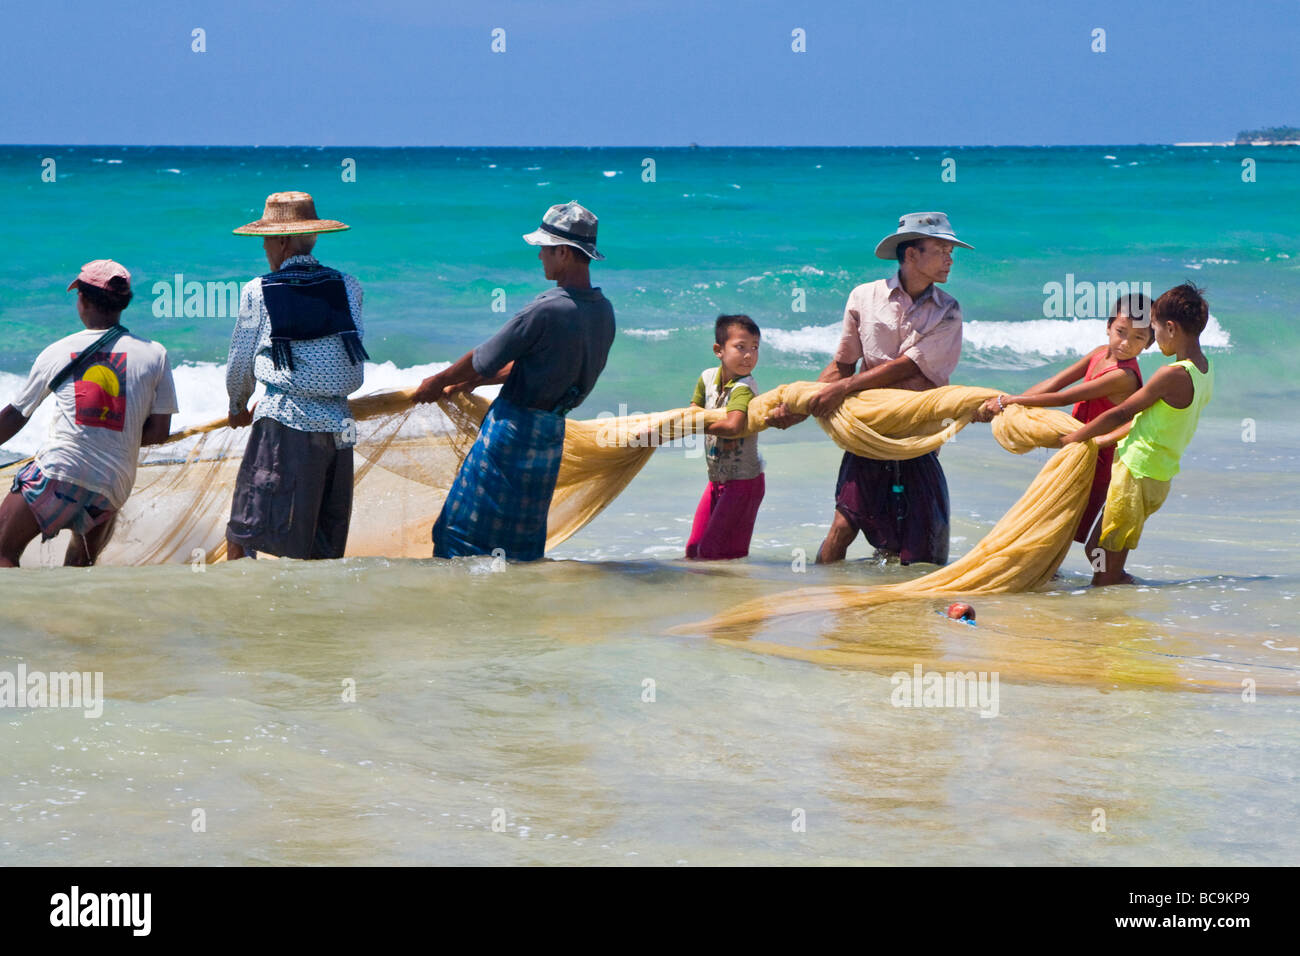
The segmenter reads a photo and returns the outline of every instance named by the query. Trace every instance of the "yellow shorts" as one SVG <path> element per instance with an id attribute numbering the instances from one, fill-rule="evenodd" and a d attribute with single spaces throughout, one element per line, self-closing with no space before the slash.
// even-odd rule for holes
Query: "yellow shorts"
<path id="1" fill-rule="evenodd" d="M 1102 519 L 1101 548 L 1113 552 L 1131 550 L 1137 546 L 1146 520 L 1159 509 L 1167 497 L 1171 486 L 1170 481 L 1132 475 L 1121 459 L 1117 457 L 1114 461 Z"/>

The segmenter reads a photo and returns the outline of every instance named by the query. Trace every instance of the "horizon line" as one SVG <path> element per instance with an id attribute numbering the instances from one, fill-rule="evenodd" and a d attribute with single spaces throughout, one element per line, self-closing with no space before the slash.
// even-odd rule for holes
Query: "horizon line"
<path id="1" fill-rule="evenodd" d="M 681 150 L 726 149 L 936 149 L 1067 148 L 1200 147 L 1217 147 L 1263 145 L 1300 145 L 1294 141 L 1279 141 L 1238 143 L 1234 141 L 1189 141 L 1183 142 L 1108 143 L 1076 143 L 932 144 L 702 144 L 698 143 L 678 144 L 579 145 L 575 144 L 530 145 L 526 144 L 346 144 L 331 145 L 283 143 L 279 144 L 225 143 L 66 143 L 43 142 L 0 143 L 0 148 L 30 147 L 115 148 L 119 149 L 150 148 L 303 149 L 583 149 L 592 150 L 615 149 L 677 149 Z"/>

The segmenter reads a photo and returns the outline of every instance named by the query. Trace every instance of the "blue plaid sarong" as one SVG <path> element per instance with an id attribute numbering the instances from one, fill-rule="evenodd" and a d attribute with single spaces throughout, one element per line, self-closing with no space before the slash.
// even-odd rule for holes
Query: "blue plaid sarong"
<path id="1" fill-rule="evenodd" d="M 508 560 L 537 561 L 544 555 L 548 513 L 563 453 L 565 418 L 560 414 L 522 407 L 497 397 L 486 414 L 476 440 L 455 478 L 432 532 L 435 557 L 446 558 L 471 555 L 489 555 L 501 548 Z"/>

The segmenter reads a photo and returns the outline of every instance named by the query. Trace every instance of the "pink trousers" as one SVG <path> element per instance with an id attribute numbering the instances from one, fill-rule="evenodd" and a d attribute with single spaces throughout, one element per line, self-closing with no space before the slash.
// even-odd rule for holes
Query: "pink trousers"
<path id="1" fill-rule="evenodd" d="M 740 558 L 747 556 L 756 518 L 765 490 L 765 477 L 761 474 L 754 478 L 709 483 L 698 504 L 686 550 L 686 559 L 717 560 Z"/>

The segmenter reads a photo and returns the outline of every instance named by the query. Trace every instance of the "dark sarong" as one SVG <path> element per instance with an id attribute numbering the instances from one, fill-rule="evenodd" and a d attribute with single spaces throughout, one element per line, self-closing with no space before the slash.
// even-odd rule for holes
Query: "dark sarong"
<path id="1" fill-rule="evenodd" d="M 947 483 L 936 452 L 905 461 L 881 461 L 858 456 L 845 452 L 836 487 L 836 510 L 875 547 L 898 554 L 903 565 L 915 562 L 944 564 L 948 561 L 950 509 Z"/>
<path id="2" fill-rule="evenodd" d="M 544 555 L 549 509 L 563 453 L 565 418 L 559 414 L 519 406 L 497 397 L 482 422 L 479 435 L 461 467 L 432 530 L 435 557 L 445 558 L 473 555 L 491 555 L 499 548 L 508 560 L 533 561 Z"/>
<path id="3" fill-rule="evenodd" d="M 334 433 L 298 431 L 267 417 L 254 422 L 237 478 L 227 536 L 248 549 L 288 558 L 313 559 L 341 558 L 344 554 L 350 521 L 353 487 L 353 449 L 336 447 Z"/>

